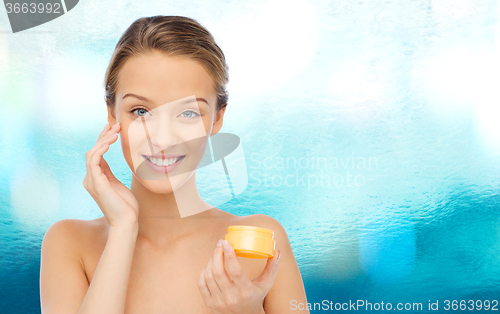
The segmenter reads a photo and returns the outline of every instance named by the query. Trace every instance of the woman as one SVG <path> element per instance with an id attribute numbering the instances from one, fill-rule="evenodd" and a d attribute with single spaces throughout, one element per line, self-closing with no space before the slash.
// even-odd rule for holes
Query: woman
<path id="1" fill-rule="evenodd" d="M 268 313 L 279 314 L 297 312 L 289 307 L 291 303 L 307 303 L 302 280 L 285 230 L 277 221 L 267 215 L 236 216 L 212 207 L 201 199 L 196 186 L 195 169 L 210 137 L 221 129 L 227 102 L 226 84 L 228 77 L 224 55 L 209 32 L 194 20 L 178 16 L 156 16 L 136 20 L 123 35 L 116 47 L 105 77 L 106 98 L 108 109 L 108 122 L 93 148 L 86 153 L 87 174 L 83 183 L 104 214 L 101 218 L 89 221 L 70 219 L 59 221 L 50 227 L 43 240 L 40 283 L 42 313 Z M 276 249 L 274 256 L 266 260 L 237 257 L 229 241 L 222 241 L 229 225 L 253 225 L 275 231 Z M 118 132 L 126 161 L 132 170 L 131 190 L 126 187 L 114 177 L 103 155 L 118 138 Z M 163 123 L 153 120 L 161 116 Z M 150 154 L 143 151 L 149 146 Z"/>

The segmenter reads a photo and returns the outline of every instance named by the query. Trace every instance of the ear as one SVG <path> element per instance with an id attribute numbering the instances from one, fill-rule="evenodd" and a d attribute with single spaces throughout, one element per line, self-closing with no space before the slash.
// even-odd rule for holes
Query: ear
<path id="1" fill-rule="evenodd" d="M 114 111 L 115 111 L 116 105 L 112 110 L 110 106 L 107 106 L 108 114 L 108 122 L 112 127 L 115 123 L 116 125 L 116 119 Z"/>
<path id="2" fill-rule="evenodd" d="M 226 108 L 225 106 L 224 108 L 217 113 L 216 118 L 213 124 L 211 136 L 219 132 L 222 127 L 223 123 L 223 118 Z"/>

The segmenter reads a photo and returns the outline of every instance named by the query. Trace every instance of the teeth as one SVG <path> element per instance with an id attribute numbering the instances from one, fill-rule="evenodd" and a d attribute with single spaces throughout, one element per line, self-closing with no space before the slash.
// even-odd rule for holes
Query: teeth
<path id="1" fill-rule="evenodd" d="M 175 163 L 178 159 L 179 158 L 174 158 L 166 159 L 149 157 L 148 159 L 154 164 L 158 166 L 169 166 Z"/>

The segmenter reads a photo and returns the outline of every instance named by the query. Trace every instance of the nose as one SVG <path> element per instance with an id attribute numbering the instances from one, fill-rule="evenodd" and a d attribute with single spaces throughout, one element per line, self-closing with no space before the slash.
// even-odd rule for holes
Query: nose
<path id="1" fill-rule="evenodd" d="M 167 150 L 172 147 L 178 144 L 177 141 L 176 133 L 174 129 L 174 123 L 171 121 L 167 121 L 167 119 L 156 119 L 150 120 L 145 122 L 143 118 L 143 123 L 148 140 L 149 138 L 151 148 L 154 150 L 152 153 L 157 153 L 163 150 Z"/>

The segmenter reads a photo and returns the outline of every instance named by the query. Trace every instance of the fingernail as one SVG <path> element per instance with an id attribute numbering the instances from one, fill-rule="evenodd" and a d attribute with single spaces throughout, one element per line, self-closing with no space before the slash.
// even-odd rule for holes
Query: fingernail
<path id="1" fill-rule="evenodd" d="M 223 245 L 224 250 L 228 250 L 229 251 L 231 247 L 231 245 L 227 240 L 223 240 L 222 243 L 222 247 Z"/>
<path id="2" fill-rule="evenodd" d="M 116 133 L 114 133 L 110 135 L 110 138 L 112 138 L 118 134 Z"/>
<path id="3" fill-rule="evenodd" d="M 111 125 L 108 123 L 105 125 L 105 128 Z"/>
<path id="4" fill-rule="evenodd" d="M 276 261 L 278 262 L 280 258 L 281 254 L 281 252 L 282 251 L 278 250 L 279 254 L 278 252 L 278 257 Z"/>
<path id="5" fill-rule="evenodd" d="M 223 241 L 221 238 L 217 243 L 217 247 L 221 246 Z"/>
<path id="6" fill-rule="evenodd" d="M 118 122 L 112 127 L 114 128 L 118 126 L 119 124 L 119 122 Z"/>

